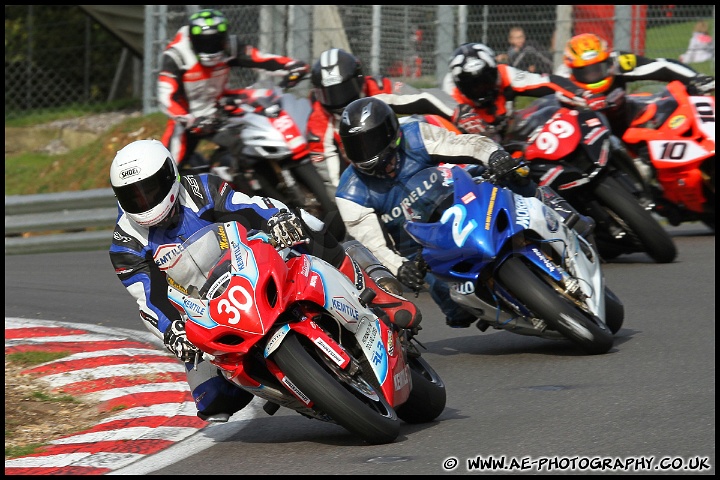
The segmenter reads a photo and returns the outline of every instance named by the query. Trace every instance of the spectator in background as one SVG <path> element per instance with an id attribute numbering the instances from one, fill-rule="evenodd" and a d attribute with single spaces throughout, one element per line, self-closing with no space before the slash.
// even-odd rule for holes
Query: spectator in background
<path id="1" fill-rule="evenodd" d="M 552 73 L 553 67 L 553 62 L 549 55 L 550 54 L 533 42 L 527 40 L 524 29 L 518 25 L 510 29 L 508 38 L 509 47 L 506 54 L 499 54 L 495 59 L 500 63 L 506 63 L 518 69 L 528 71 L 534 73 Z"/>
<path id="2" fill-rule="evenodd" d="M 687 51 L 679 56 L 679 60 L 684 63 L 698 63 L 707 61 L 713 58 L 714 54 L 714 49 L 712 43 L 712 38 L 709 34 L 709 24 L 705 21 L 698 21 L 695 25 L 695 27 L 689 43 Z"/>

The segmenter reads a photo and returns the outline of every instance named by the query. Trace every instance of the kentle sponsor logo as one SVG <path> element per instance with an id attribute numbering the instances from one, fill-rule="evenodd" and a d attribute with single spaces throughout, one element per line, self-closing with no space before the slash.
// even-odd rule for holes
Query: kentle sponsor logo
<path id="1" fill-rule="evenodd" d="M 165 271 L 173 267 L 179 258 L 183 250 L 182 244 L 169 244 L 161 245 L 157 248 L 153 257 L 154 261 L 161 271 Z"/>
<path id="2" fill-rule="evenodd" d="M 403 370 L 393 375 L 394 387 L 396 391 L 401 390 L 404 386 L 408 384 L 408 378 L 407 365 Z"/>
<path id="3" fill-rule="evenodd" d="M 346 302 L 336 298 L 331 299 L 331 305 L 336 311 L 342 315 L 347 316 L 356 321 L 358 321 L 359 315 L 357 310 Z"/>
<path id="4" fill-rule="evenodd" d="M 183 301 L 184 308 L 190 315 L 195 314 L 195 316 L 202 316 L 205 312 L 204 306 L 195 302 L 189 298 L 185 298 Z"/>

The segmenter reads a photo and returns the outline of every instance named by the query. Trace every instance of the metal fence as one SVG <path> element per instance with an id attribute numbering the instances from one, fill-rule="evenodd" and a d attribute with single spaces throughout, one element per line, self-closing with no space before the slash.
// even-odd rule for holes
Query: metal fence
<path id="1" fill-rule="evenodd" d="M 157 110 L 155 86 L 160 54 L 171 37 L 186 20 L 189 11 L 209 7 L 220 8 L 230 20 L 232 33 L 266 52 L 292 56 L 312 63 L 321 51 L 331 46 L 347 48 L 364 61 L 366 74 L 387 75 L 420 87 L 437 86 L 446 72 L 449 55 L 457 45 L 467 41 L 485 42 L 499 53 L 506 51 L 509 28 L 516 26 L 523 27 L 527 36 L 558 65 L 565 40 L 573 34 L 590 31 L 602 35 L 616 48 L 633 50 L 651 57 L 677 58 L 686 50 L 697 21 L 708 21 L 714 46 L 715 5 L 422 5 L 278 5 L 197 5 L 193 6 L 145 5 L 144 57 L 127 61 L 128 51 L 121 42 L 83 13 L 79 6 L 6 5 L 5 56 L 5 116 L 7 120 L 37 109 L 95 105 L 118 99 L 135 98 L 142 101 L 145 114 Z M 246 86 L 256 80 L 257 73 L 245 70 L 232 73 L 231 86 Z M 714 55 L 712 61 L 692 66 L 705 73 L 714 74 Z"/>
<path id="2" fill-rule="evenodd" d="M 111 188 L 71 192 L 48 194 L 5 196 L 5 254 L 24 254 L 54 252 L 78 251 L 109 248 L 118 212 L 116 200 Z"/>

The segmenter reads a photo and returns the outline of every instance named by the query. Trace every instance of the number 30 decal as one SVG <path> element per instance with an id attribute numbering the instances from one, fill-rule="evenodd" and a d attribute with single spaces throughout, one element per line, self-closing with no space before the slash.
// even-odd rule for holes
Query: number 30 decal
<path id="1" fill-rule="evenodd" d="M 469 221 L 463 227 L 462 225 L 466 217 L 466 210 L 459 205 L 454 205 L 445 211 L 440 221 L 444 224 L 452 220 L 452 233 L 455 244 L 459 247 L 463 246 L 468 236 L 477 226 L 477 222 L 474 220 Z"/>
<path id="2" fill-rule="evenodd" d="M 232 325 L 237 324 L 240 320 L 240 314 L 239 310 L 248 311 L 252 304 L 252 298 L 244 287 L 238 286 L 236 285 L 229 289 L 227 297 L 220 299 L 217 305 L 218 311 L 221 313 L 226 312 L 229 318 L 228 318 L 227 322 Z M 240 302 L 236 296 L 235 293 L 239 293 L 242 297 Z"/>

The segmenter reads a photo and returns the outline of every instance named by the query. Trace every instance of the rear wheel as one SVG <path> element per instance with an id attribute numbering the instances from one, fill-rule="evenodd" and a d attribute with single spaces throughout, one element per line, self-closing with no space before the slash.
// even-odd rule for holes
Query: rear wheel
<path id="1" fill-rule="evenodd" d="M 446 390 L 443 382 L 431 366 L 421 356 L 408 356 L 408 364 L 410 369 L 412 382 L 412 389 L 408 400 L 396 409 L 397 414 L 400 419 L 408 423 L 423 423 L 432 421 L 442 413 L 446 404 Z"/>
<path id="2" fill-rule="evenodd" d="M 559 332 L 566 338 L 570 340 L 588 354 L 599 354 L 606 353 L 613 345 L 613 336 L 608 326 L 599 319 L 580 310 L 559 294 L 544 281 L 534 274 L 526 264 L 518 257 L 511 257 L 499 267 L 498 277 L 505 287 L 537 317 L 545 321 L 550 328 Z"/>
<path id="3" fill-rule="evenodd" d="M 315 357 L 314 347 L 305 348 L 298 337 L 290 332 L 272 356 L 280 368 L 300 391 L 312 400 L 315 409 L 319 410 L 330 416 L 334 421 L 370 444 L 383 444 L 393 442 L 399 434 L 399 420 L 395 411 L 389 404 L 382 394 L 359 376 L 355 376 L 353 382 L 346 381 L 332 375 L 322 366 L 323 360 Z"/>
<path id="4" fill-rule="evenodd" d="M 607 287 L 605 289 L 605 296 L 606 324 L 614 336 L 621 328 L 624 321 L 624 306 L 620 299 Z"/>

